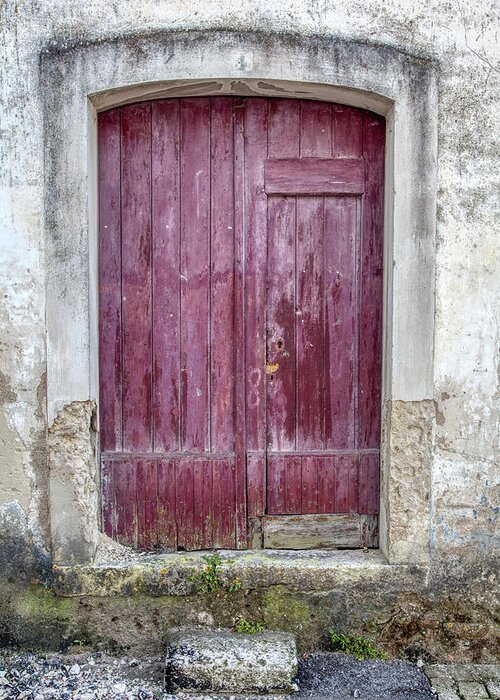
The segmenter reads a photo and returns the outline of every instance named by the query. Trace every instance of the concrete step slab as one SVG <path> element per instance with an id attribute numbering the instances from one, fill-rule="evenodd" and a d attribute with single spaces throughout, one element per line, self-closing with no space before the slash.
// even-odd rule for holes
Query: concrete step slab
<path id="1" fill-rule="evenodd" d="M 251 635 L 236 633 L 227 629 L 177 628 L 169 631 L 167 638 L 166 677 L 167 687 L 170 692 L 185 691 L 216 692 L 248 695 L 254 693 L 282 693 L 295 691 L 294 679 L 297 673 L 297 654 L 294 636 L 286 633 L 266 631 Z"/>

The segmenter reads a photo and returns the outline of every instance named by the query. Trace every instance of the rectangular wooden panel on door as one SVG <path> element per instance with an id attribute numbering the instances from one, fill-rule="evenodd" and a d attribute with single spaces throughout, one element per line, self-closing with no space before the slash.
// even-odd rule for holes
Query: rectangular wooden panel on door
<path id="1" fill-rule="evenodd" d="M 282 159 L 268 159 L 265 163 L 265 189 L 268 194 L 299 194 L 308 195 L 323 194 L 327 195 L 344 194 L 363 194 L 364 188 L 364 162 L 362 158 L 343 158 L 331 159 L 309 158 L 284 158 Z"/>

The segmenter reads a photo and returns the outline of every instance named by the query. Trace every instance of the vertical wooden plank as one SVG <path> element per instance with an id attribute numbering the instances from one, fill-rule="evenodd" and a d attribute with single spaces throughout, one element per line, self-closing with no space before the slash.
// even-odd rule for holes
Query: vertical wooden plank
<path id="1" fill-rule="evenodd" d="M 212 489 L 213 527 L 213 547 L 218 548 L 226 548 L 233 549 L 236 545 L 235 483 L 235 470 L 234 461 L 229 459 L 217 459 L 213 461 L 213 485 Z"/>
<path id="2" fill-rule="evenodd" d="M 248 517 L 262 516 L 265 512 L 265 458 L 260 455 L 256 455 L 252 454 L 247 456 L 247 485 Z"/>
<path id="3" fill-rule="evenodd" d="M 269 449 L 275 452 L 296 449 L 296 397 L 297 385 L 296 322 L 297 318 L 296 297 L 296 200 L 292 197 L 268 197 L 267 319 L 267 444 Z M 301 102 L 273 98 L 269 101 L 268 116 L 268 158 L 296 157 L 300 156 L 301 120 Z M 288 492 L 290 508 L 296 506 L 301 484 L 291 484 L 298 472 L 293 458 L 283 459 L 274 457 L 268 460 L 268 512 L 285 513 L 287 508 L 286 497 Z M 294 465 L 287 480 L 286 471 L 290 464 Z"/>
<path id="4" fill-rule="evenodd" d="M 318 458 L 312 456 L 302 457 L 302 513 L 318 513 Z"/>
<path id="5" fill-rule="evenodd" d="M 179 458 L 176 462 L 175 475 L 176 473 L 176 511 L 177 533 L 177 545 L 179 549 L 191 550 L 195 548 L 194 522 L 194 460 L 187 458 Z"/>
<path id="6" fill-rule="evenodd" d="M 211 406 L 211 448 L 213 452 L 228 452 L 234 450 L 234 351 L 234 236 L 233 149 L 233 100 L 229 98 L 214 98 L 211 102 L 211 288 L 210 350 L 211 362 L 210 372 L 211 384 L 210 400 Z"/>
<path id="7" fill-rule="evenodd" d="M 334 458 L 335 462 L 335 512 L 340 513 L 349 512 L 353 513 L 358 512 L 358 457 L 355 455 L 339 455 Z"/>
<path id="8" fill-rule="evenodd" d="M 282 512 L 290 514 L 298 514 L 302 513 L 302 461 L 300 457 L 287 456 L 284 461 L 285 467 L 285 506 Z"/>
<path id="9" fill-rule="evenodd" d="M 223 502 L 223 482 L 225 477 L 220 460 L 215 459 L 213 462 L 212 499 L 213 525 L 213 544 L 214 548 L 223 548 L 223 538 L 222 521 L 224 509 L 229 506 Z"/>
<path id="10" fill-rule="evenodd" d="M 100 413 L 100 442 L 102 451 L 121 450 L 122 442 L 122 364 L 121 341 L 121 226 L 120 173 L 121 147 L 121 110 L 115 109 L 98 115 L 99 187 L 99 329 Z"/>
<path id="11" fill-rule="evenodd" d="M 323 102 L 301 101 L 300 128 L 300 157 L 306 157 L 331 158 L 332 137 L 331 120 L 331 104 Z"/>
<path id="12" fill-rule="evenodd" d="M 362 132 L 363 112 L 356 108 L 335 104 L 331 106 L 332 124 L 332 157 L 360 157 L 362 154 Z"/>
<path id="13" fill-rule="evenodd" d="M 380 116 L 365 112 L 363 124 L 363 156 L 367 164 L 365 193 L 362 202 L 362 210 L 360 268 L 361 287 L 360 291 L 359 360 L 359 448 L 378 448 L 380 443 L 381 379 L 382 353 L 382 307 L 383 273 L 383 227 L 385 120 Z"/>
<path id="14" fill-rule="evenodd" d="M 335 513 L 335 467 L 333 457 L 322 457 L 318 459 L 318 513 Z"/>
<path id="15" fill-rule="evenodd" d="M 140 459 L 136 461 L 136 486 L 137 520 L 137 545 L 139 549 L 148 551 L 154 549 L 157 544 L 157 534 L 156 529 L 158 496 L 157 489 L 157 467 L 156 460 L 152 459 L 150 460 Z"/>
<path id="16" fill-rule="evenodd" d="M 296 398 L 296 345 L 295 322 L 296 315 L 295 292 L 295 259 L 296 203 L 294 197 L 270 197 L 268 201 L 268 237 L 267 292 L 267 408 L 268 448 L 276 452 L 295 448 Z"/>
<path id="17" fill-rule="evenodd" d="M 147 478 L 147 465 L 143 459 L 134 458 L 134 462 L 136 477 L 136 521 L 137 543 L 137 548 L 141 550 L 146 550 L 147 546 L 148 534 L 146 530 L 146 519 L 145 496 L 148 489 Z"/>
<path id="18" fill-rule="evenodd" d="M 125 450 L 137 450 L 148 451 L 152 449 L 151 372 L 152 351 L 151 278 L 151 105 L 141 104 L 122 108 L 121 208 L 122 212 L 122 297 L 123 323 L 123 446 Z"/>
<path id="19" fill-rule="evenodd" d="M 193 494 L 194 504 L 193 508 L 194 518 L 194 536 L 193 534 L 194 546 L 197 549 L 209 549 L 213 546 L 212 501 L 212 460 L 206 460 L 196 459 L 193 463 Z M 229 509 L 230 505 L 228 502 L 227 506 Z"/>
<path id="20" fill-rule="evenodd" d="M 116 510 L 117 506 L 116 499 L 116 488 L 114 482 L 114 470 L 113 461 L 103 459 L 101 463 L 101 479 L 102 501 L 102 527 L 105 534 L 112 538 L 116 538 Z"/>
<path id="21" fill-rule="evenodd" d="M 202 526 L 203 549 L 209 549 L 213 547 L 213 502 L 212 498 L 213 488 L 213 460 L 206 460 L 204 464 L 202 485 L 203 493 L 203 512 L 204 516 Z"/>
<path id="22" fill-rule="evenodd" d="M 267 465 L 265 456 L 266 444 L 266 296 L 267 218 L 267 198 L 264 188 L 264 162 L 267 156 L 267 134 L 268 100 L 248 98 L 245 102 L 244 117 L 244 139 L 245 255 L 245 383 L 246 403 L 245 414 L 246 436 L 246 450 L 257 450 L 260 454 L 247 456 L 247 483 L 248 517 L 264 515 L 266 508 Z M 241 109 L 238 102 L 234 109 Z"/>
<path id="23" fill-rule="evenodd" d="M 180 412 L 179 403 L 180 343 L 179 331 L 180 319 L 179 315 L 180 293 L 179 260 L 180 210 L 179 175 L 179 104 L 177 100 L 152 102 L 152 182 L 153 280 L 152 302 L 153 309 L 153 390 L 154 451 L 179 451 L 179 426 Z"/>
<path id="24" fill-rule="evenodd" d="M 335 472 L 335 513 L 342 513 L 349 512 L 349 481 L 351 473 L 350 467 L 352 459 L 350 456 L 334 456 Z"/>
<path id="25" fill-rule="evenodd" d="M 268 126 L 268 158 L 282 158 L 299 156 L 300 152 L 300 101 L 296 100 L 280 99 L 269 99 Z"/>
<path id="26" fill-rule="evenodd" d="M 274 514 L 280 514 L 285 512 L 286 506 L 285 498 L 286 478 L 285 470 L 286 462 L 286 458 L 278 456 L 268 456 L 268 470 L 267 493 L 267 513 Z"/>
<path id="27" fill-rule="evenodd" d="M 233 123 L 234 155 L 234 210 L 235 232 L 235 314 L 234 335 L 235 349 L 234 362 L 236 399 L 234 488 L 235 508 L 236 548 L 243 549 L 247 546 L 246 463 L 246 404 L 245 397 L 246 351 L 245 345 L 246 333 L 245 306 L 245 216 L 244 165 L 245 159 L 244 136 L 244 110 L 236 107 L 241 104 L 236 100 Z"/>
<path id="28" fill-rule="evenodd" d="M 325 411 L 325 448 L 330 449 L 355 448 L 355 408 L 357 373 L 357 305 L 356 282 L 356 239 L 358 223 L 356 198 L 352 197 L 325 198 L 325 237 L 324 241 L 325 309 Z"/>
<path id="29" fill-rule="evenodd" d="M 221 460 L 222 494 L 221 542 L 224 548 L 233 548 L 242 549 L 246 547 L 246 508 L 242 513 L 241 506 L 238 510 L 239 503 L 238 500 L 239 496 L 238 491 L 244 483 L 242 485 L 242 475 L 237 475 L 238 465 L 237 457 L 235 460 L 227 459 Z M 243 517 L 245 517 L 245 521 L 241 522 Z"/>
<path id="30" fill-rule="evenodd" d="M 245 238 L 246 260 L 245 270 L 246 366 L 246 428 L 247 450 L 262 451 L 266 450 L 266 382 L 265 375 L 266 353 L 266 298 L 265 294 L 266 278 L 267 232 L 267 198 L 264 188 L 264 162 L 267 156 L 267 130 L 268 101 L 263 99 L 247 99 L 245 103 L 245 139 L 244 143 L 245 151 L 244 167 L 245 171 Z M 240 110 L 241 106 L 236 104 L 235 109 Z"/>
<path id="31" fill-rule="evenodd" d="M 208 384 L 209 348 L 209 267 L 210 187 L 210 101 L 205 98 L 185 98 L 181 103 L 181 292 L 181 373 L 182 395 L 182 449 L 203 452 L 209 448 L 209 388 Z"/>
<path id="32" fill-rule="evenodd" d="M 323 283 L 324 256 L 323 249 L 323 227 L 324 209 L 322 197 L 297 197 L 296 302 L 297 330 L 296 347 L 297 351 L 296 364 L 296 399 L 297 405 L 296 450 L 308 449 L 319 450 L 323 448 L 324 348 L 323 298 L 324 294 Z"/>
<path id="33" fill-rule="evenodd" d="M 136 468 L 135 461 L 121 461 L 116 460 L 114 464 L 114 482 L 117 506 L 116 513 L 116 533 L 118 541 L 122 543 L 133 547 L 137 547 L 137 510 L 136 487 Z"/>
<path id="34" fill-rule="evenodd" d="M 359 512 L 365 514 L 377 514 L 379 511 L 379 468 L 380 458 L 378 454 L 361 454 L 359 460 Z"/>
<path id="35" fill-rule="evenodd" d="M 157 531 L 158 545 L 163 549 L 177 549 L 176 503 L 176 495 L 175 491 L 176 485 L 176 464 L 175 460 L 160 460 L 157 465 L 158 497 Z"/>
<path id="36" fill-rule="evenodd" d="M 349 513 L 358 513 L 359 512 L 359 454 L 351 458 L 350 470 L 351 474 L 349 478 Z"/>

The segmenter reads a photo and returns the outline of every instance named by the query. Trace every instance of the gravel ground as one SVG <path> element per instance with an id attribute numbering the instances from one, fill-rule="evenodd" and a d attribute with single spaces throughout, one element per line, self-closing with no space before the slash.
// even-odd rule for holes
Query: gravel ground
<path id="1" fill-rule="evenodd" d="M 317 653 L 301 660 L 299 670 L 299 682 L 300 690 L 293 698 L 314 698 L 318 700 L 348 700 L 355 698 L 362 700 L 436 700 L 436 696 L 432 691 L 428 680 L 421 670 L 414 664 L 401 661 L 357 661 L 347 655 L 330 653 Z"/>
<path id="2" fill-rule="evenodd" d="M 208 696 L 195 696 L 184 694 L 173 696 L 163 692 L 163 676 L 164 658 L 159 656 L 139 659 L 110 657 L 102 653 L 57 654 L 37 654 L 4 650 L 0 654 L 0 700 L 158 700 L 185 699 L 208 700 Z M 362 700 L 436 700 L 427 679 L 416 665 L 399 661 L 386 662 L 378 661 L 359 662 L 341 654 L 317 653 L 301 659 L 299 667 L 299 691 L 293 695 L 293 700 L 312 698 L 319 700 L 345 700 L 355 698 Z"/>

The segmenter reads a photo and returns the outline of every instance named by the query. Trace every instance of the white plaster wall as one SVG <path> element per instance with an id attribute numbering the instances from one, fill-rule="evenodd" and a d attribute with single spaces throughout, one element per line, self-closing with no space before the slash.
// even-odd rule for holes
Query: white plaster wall
<path id="1" fill-rule="evenodd" d="M 260 2 L 246 0 L 180 0 L 163 3 L 151 0 L 30 0 L 2 0 L 0 7 L 0 392 L 0 500 L 19 502 L 39 540 L 47 533 L 47 475 L 42 440 L 46 425 L 44 397 L 45 349 L 45 275 L 42 96 L 39 86 L 39 55 L 42 48 L 149 30 L 178 30 L 220 28 L 250 31 L 316 34 L 386 44 L 436 58 L 439 64 L 439 110 L 436 314 L 434 358 L 434 396 L 437 413 L 431 493 L 432 547 L 441 555 L 452 551 L 472 557 L 490 556 L 498 528 L 498 450 L 500 389 L 498 347 L 499 236 L 498 231 L 498 84 L 497 59 L 499 7 L 495 0 L 477 0 L 473 3 L 439 0 L 267 0 Z M 81 400 L 89 397 L 89 387 L 83 384 Z M 430 398 L 407 396 L 403 390 L 395 399 Z"/>

